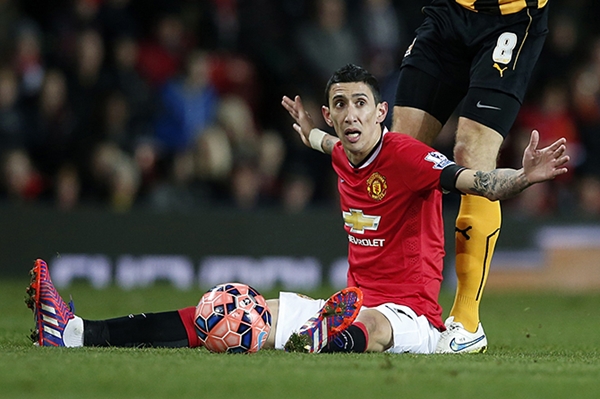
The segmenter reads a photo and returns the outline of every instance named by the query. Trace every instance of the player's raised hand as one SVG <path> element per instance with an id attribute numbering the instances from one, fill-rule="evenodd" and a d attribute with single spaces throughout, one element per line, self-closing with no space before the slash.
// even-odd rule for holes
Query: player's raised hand
<path id="1" fill-rule="evenodd" d="M 311 116 L 304 108 L 301 98 L 297 95 L 293 100 L 286 96 L 284 96 L 281 103 L 283 107 L 287 110 L 294 120 L 293 128 L 300 136 L 304 144 L 310 147 L 309 136 L 310 132 L 315 126 Z"/>
<path id="2" fill-rule="evenodd" d="M 533 130 L 531 134 L 530 141 L 524 152 L 523 161 L 523 169 L 528 182 L 531 184 L 553 179 L 557 176 L 567 173 L 568 169 L 564 166 L 570 159 L 569 155 L 565 155 L 566 147 L 566 138 L 559 139 L 549 146 L 541 149 L 537 148 L 539 141 L 539 131 Z"/>

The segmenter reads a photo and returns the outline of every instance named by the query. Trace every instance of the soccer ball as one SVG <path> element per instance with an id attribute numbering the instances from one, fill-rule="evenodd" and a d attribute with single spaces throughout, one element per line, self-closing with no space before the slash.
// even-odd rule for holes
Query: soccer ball
<path id="1" fill-rule="evenodd" d="M 240 283 L 228 283 L 215 286 L 204 294 L 197 305 L 194 318 L 197 335 L 204 346 L 211 352 L 244 353 L 252 353 L 258 351 L 266 340 L 271 327 L 271 315 L 264 297 L 251 287 Z"/>

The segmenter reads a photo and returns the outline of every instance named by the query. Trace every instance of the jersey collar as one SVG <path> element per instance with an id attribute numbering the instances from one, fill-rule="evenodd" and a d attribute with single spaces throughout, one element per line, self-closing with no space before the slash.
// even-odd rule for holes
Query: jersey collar
<path id="1" fill-rule="evenodd" d="M 350 166 L 356 169 L 362 169 L 370 165 L 376 158 L 380 152 L 382 147 L 384 135 L 390 131 L 386 128 L 388 127 L 383 126 L 383 132 L 376 146 L 372 149 L 370 154 L 358 164 L 354 165 L 349 161 Z"/>

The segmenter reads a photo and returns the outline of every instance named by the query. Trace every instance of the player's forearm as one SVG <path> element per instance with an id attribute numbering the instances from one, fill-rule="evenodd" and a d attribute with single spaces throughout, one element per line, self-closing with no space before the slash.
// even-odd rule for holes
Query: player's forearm
<path id="1" fill-rule="evenodd" d="M 319 129 L 315 128 L 310 131 L 309 137 L 309 141 L 312 148 L 327 154 L 331 154 L 333 150 L 334 146 L 339 140 L 338 138 L 327 133 Z"/>
<path id="2" fill-rule="evenodd" d="M 340 142 L 339 138 L 336 137 L 329 134 L 323 138 L 321 145 L 323 149 L 324 153 L 331 154 L 335 145 L 339 140 Z"/>
<path id="3" fill-rule="evenodd" d="M 496 169 L 488 172 L 467 170 L 460 175 L 457 181 L 457 188 L 461 191 L 466 193 L 479 195 L 487 198 L 491 200 L 504 200 L 515 196 L 531 185 L 526 176 L 523 169 L 516 170 L 514 169 Z"/>

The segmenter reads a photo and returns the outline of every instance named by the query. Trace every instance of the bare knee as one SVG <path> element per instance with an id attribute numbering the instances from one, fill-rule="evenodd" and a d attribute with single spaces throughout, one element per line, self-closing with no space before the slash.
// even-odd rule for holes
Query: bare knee
<path id="1" fill-rule="evenodd" d="M 388 319 L 380 312 L 374 309 L 365 309 L 359 315 L 356 321 L 363 323 L 367 329 L 368 335 L 367 352 L 382 352 L 390 348 L 393 343 L 393 337 L 391 325 Z"/>
<path id="2" fill-rule="evenodd" d="M 479 123 L 469 119 L 462 117 L 459 120 L 456 136 L 456 142 L 454 148 L 454 158 L 457 163 L 472 169 L 481 170 L 492 170 L 496 168 L 496 163 L 499 151 L 503 141 L 503 137 L 497 131 Z"/>

